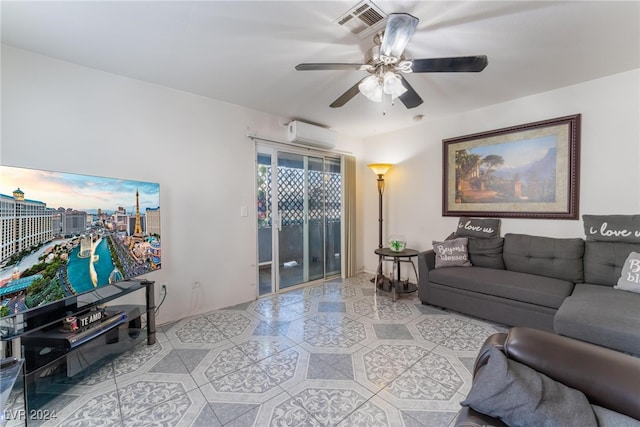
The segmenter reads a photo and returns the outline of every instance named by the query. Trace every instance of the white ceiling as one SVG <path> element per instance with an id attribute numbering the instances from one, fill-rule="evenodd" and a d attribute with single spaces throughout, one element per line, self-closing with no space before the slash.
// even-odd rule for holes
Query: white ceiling
<path id="1" fill-rule="evenodd" d="M 415 115 L 437 118 L 590 80 L 640 67 L 640 1 L 412 1 L 373 1 L 384 13 L 409 12 L 421 20 L 405 54 L 408 59 L 485 54 L 489 57 L 489 66 L 482 73 L 454 73 L 410 74 L 406 78 L 425 102 L 410 111 L 400 103 L 384 107 L 358 95 L 342 108 L 332 109 L 329 104 L 367 74 L 361 71 L 294 71 L 294 65 L 304 62 L 363 62 L 365 51 L 374 44 L 371 38 L 361 40 L 334 21 L 358 1 L 104 1 L 1 1 L 2 43 L 78 64 L 237 104 L 291 119 L 299 119 L 324 125 L 344 133 L 363 137 L 413 125 Z"/>

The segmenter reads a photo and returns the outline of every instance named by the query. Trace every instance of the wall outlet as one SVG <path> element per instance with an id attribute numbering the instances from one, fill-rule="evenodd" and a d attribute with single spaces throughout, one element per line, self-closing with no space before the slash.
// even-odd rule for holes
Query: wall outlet
<path id="1" fill-rule="evenodd" d="M 160 298 L 164 297 L 167 293 L 167 289 L 168 287 L 166 282 L 161 282 L 160 284 L 159 282 L 159 286 L 156 286 L 156 291 L 158 295 L 159 299 Z"/>

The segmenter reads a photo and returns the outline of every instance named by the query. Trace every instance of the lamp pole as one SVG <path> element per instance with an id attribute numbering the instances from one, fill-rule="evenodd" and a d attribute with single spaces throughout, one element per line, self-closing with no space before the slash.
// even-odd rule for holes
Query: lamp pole
<path id="1" fill-rule="evenodd" d="M 376 163 L 367 165 L 377 176 L 378 202 L 378 247 L 379 249 L 383 248 L 383 204 L 384 182 L 384 174 L 388 172 L 392 165 L 384 163 Z M 377 273 L 377 277 L 382 275 L 382 266 L 380 261 L 381 255 L 379 255 L 379 259 Z"/>
<path id="2" fill-rule="evenodd" d="M 384 181 L 384 176 L 381 174 L 379 174 L 377 180 L 377 185 L 379 197 L 378 205 L 379 209 L 378 220 L 378 249 L 383 247 L 382 241 L 383 227 L 383 203 Z"/>

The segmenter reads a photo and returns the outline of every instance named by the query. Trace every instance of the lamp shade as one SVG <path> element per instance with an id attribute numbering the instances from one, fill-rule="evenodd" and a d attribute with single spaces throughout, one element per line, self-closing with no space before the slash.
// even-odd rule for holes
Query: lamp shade
<path id="1" fill-rule="evenodd" d="M 369 164 L 368 167 L 377 175 L 385 175 L 392 166 L 392 164 L 382 163 L 376 163 L 372 164 Z"/>
<path id="2" fill-rule="evenodd" d="M 387 71 L 383 77 L 383 88 L 385 93 L 391 95 L 392 99 L 394 99 L 398 97 L 407 91 L 407 90 L 402 83 L 401 77 L 397 74 L 391 71 Z"/>
<path id="3" fill-rule="evenodd" d="M 383 96 L 383 90 L 382 86 L 380 82 L 380 78 L 376 75 L 371 75 L 363 80 L 358 87 L 361 93 L 364 95 L 370 100 L 374 102 L 382 102 Z"/>

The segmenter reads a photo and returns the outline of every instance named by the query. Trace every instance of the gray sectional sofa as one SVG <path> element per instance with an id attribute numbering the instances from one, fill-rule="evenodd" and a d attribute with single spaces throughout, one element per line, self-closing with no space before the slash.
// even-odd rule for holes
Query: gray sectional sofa
<path id="1" fill-rule="evenodd" d="M 469 256 L 472 266 L 457 266 L 436 268 L 437 251 L 431 250 L 421 252 L 418 257 L 419 276 L 418 291 L 422 303 L 439 306 L 511 326 L 525 326 L 553 332 L 640 356 L 640 293 L 624 291 L 614 288 L 621 275 L 623 266 L 631 252 L 640 252 L 640 243 L 635 243 L 633 237 L 620 242 L 617 235 L 613 238 L 588 235 L 586 239 L 578 238 L 555 238 L 511 233 L 503 237 L 487 237 L 467 236 Z M 585 229 L 593 230 L 592 222 L 607 224 L 612 216 L 598 217 L 585 215 Z M 640 224 L 640 216 L 628 216 Z"/>

